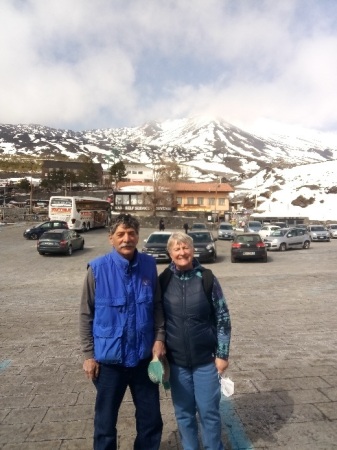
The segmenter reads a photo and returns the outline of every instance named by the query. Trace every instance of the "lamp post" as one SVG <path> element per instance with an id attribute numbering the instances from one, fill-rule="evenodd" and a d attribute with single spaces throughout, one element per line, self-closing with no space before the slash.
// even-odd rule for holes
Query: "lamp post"
<path id="1" fill-rule="evenodd" d="M 32 176 L 32 172 L 31 170 L 30 185 L 30 207 L 29 211 L 31 215 L 32 213 L 32 209 L 33 193 L 33 187 Z"/>
<path id="2" fill-rule="evenodd" d="M 3 193 L 3 207 L 2 222 L 6 221 L 5 220 L 5 206 L 6 190 L 6 186 L 4 186 Z"/>
<path id="3" fill-rule="evenodd" d="M 215 215 L 215 220 L 218 221 L 217 218 L 218 220 L 217 213 L 218 215 L 217 210 L 218 194 L 218 189 L 221 185 L 221 179 L 219 176 L 219 183 L 216 184 L 215 193 L 215 211 L 214 209 Z"/>

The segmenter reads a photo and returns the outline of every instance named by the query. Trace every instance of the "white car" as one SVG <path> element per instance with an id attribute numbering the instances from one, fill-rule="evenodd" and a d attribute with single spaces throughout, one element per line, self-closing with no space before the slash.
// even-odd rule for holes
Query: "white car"
<path id="1" fill-rule="evenodd" d="M 320 225 L 309 225 L 307 228 L 308 233 L 311 241 L 325 241 L 329 242 L 330 240 L 330 233 L 324 226 Z"/>
<path id="2" fill-rule="evenodd" d="M 261 237 L 263 239 L 269 236 L 272 232 L 277 230 L 281 228 L 280 227 L 276 225 L 264 225 L 259 232 L 259 234 Z"/>
<path id="3" fill-rule="evenodd" d="M 329 224 L 327 228 L 330 234 L 330 237 L 333 238 L 337 238 L 337 224 Z"/>

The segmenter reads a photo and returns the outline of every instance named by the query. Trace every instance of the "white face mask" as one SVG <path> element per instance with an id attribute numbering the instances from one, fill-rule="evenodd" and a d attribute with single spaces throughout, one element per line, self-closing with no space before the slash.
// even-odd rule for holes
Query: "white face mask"
<path id="1" fill-rule="evenodd" d="M 221 387 L 221 391 L 224 396 L 229 397 L 233 395 L 234 393 L 234 383 L 231 379 L 227 377 L 223 374 L 224 375 L 219 375 L 219 380 Z"/>

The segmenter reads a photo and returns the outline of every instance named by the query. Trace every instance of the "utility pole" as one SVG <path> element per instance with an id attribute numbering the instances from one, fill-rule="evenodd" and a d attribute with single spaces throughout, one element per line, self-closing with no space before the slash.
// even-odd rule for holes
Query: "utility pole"
<path id="1" fill-rule="evenodd" d="M 30 185 L 30 207 L 29 211 L 31 215 L 32 213 L 32 209 L 33 193 L 33 187 L 32 176 L 32 172 L 31 170 Z"/>
<path id="2" fill-rule="evenodd" d="M 5 218 L 5 204 L 6 190 L 6 186 L 4 186 L 3 195 L 3 207 L 2 222 L 4 222 Z"/>

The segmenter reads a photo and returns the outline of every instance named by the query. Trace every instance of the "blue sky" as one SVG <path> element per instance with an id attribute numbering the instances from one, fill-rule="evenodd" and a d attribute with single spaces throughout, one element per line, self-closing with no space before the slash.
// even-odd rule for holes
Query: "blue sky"
<path id="1" fill-rule="evenodd" d="M 243 128 L 251 128 L 268 120 L 317 130 L 337 132 L 336 94 L 337 90 L 337 28 L 334 22 L 337 16 L 337 2 L 333 0 L 179 0 L 94 0 L 0 0 L 0 56 L 1 60 L 0 81 L 0 123 L 35 123 L 52 127 L 79 130 L 140 125 L 150 120 L 163 120 L 202 115 L 220 117 Z"/>

